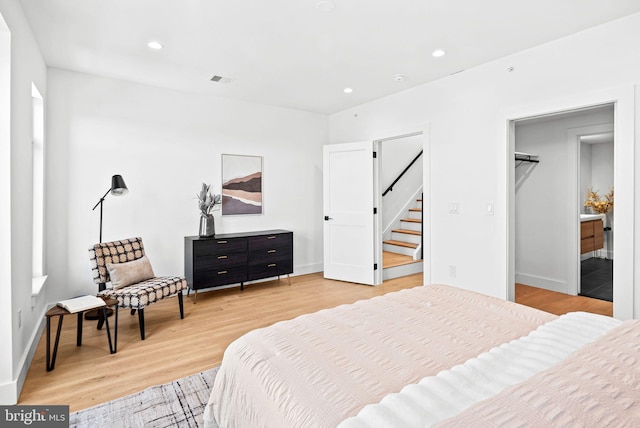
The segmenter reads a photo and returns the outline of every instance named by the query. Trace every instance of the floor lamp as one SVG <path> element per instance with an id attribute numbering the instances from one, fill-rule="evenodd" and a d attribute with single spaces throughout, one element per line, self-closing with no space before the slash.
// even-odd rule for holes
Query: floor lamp
<path id="1" fill-rule="evenodd" d="M 93 208 L 94 211 L 99 205 L 100 209 L 100 218 L 99 241 L 102 244 L 103 208 L 103 203 L 107 195 L 110 193 L 116 196 L 121 196 L 128 193 L 128 189 L 121 175 L 113 175 L 112 177 L 111 186 L 99 200 Z M 101 315 L 99 309 L 94 311 L 89 311 L 85 312 L 85 319 L 90 320 L 95 320 L 99 319 Z M 107 287 L 103 284 L 99 284 L 99 291 L 102 291 Z M 108 314 L 111 315 L 112 311 Z"/>
<path id="2" fill-rule="evenodd" d="M 99 242 L 102 243 L 102 235 L 103 213 L 103 203 L 106 197 L 110 193 L 116 196 L 120 196 L 124 195 L 128 193 L 128 189 L 121 175 L 112 175 L 112 182 L 111 186 L 99 200 L 93 208 L 94 211 L 99 205 L 100 209 L 100 227 Z"/>

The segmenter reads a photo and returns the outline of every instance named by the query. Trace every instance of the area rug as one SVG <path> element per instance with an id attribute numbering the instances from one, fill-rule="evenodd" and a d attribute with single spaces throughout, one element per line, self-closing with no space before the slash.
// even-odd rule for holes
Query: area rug
<path id="1" fill-rule="evenodd" d="M 215 368 L 165 384 L 154 386 L 133 394 L 70 414 L 70 427 L 92 428 L 99 427 L 119 428 L 148 427 L 158 428 L 167 427 L 184 427 L 195 428 L 204 426 L 203 417 L 203 412 L 209 398 L 213 383 L 219 367 Z"/>

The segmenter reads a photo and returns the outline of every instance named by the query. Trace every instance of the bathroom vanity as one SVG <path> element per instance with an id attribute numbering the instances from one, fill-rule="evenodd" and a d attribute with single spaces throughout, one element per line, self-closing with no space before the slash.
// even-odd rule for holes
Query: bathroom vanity
<path id="1" fill-rule="evenodd" d="M 581 254 L 583 254 L 597 250 L 604 247 L 604 222 L 603 224 L 604 215 L 598 214 L 581 214 Z"/>

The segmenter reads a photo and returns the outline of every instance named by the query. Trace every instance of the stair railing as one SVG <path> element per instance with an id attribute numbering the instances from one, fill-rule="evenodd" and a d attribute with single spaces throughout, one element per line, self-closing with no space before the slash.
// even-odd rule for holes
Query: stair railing
<path id="1" fill-rule="evenodd" d="M 383 197 L 388 193 L 393 190 L 394 186 L 419 158 L 423 153 L 423 151 L 420 151 L 420 152 L 409 164 L 399 175 L 392 183 L 382 194 Z"/>

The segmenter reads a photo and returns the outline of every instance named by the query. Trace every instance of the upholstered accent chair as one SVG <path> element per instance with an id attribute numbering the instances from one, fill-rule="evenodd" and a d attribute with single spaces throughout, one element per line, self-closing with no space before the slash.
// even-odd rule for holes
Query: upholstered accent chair
<path id="1" fill-rule="evenodd" d="M 188 287 L 185 278 L 176 276 L 155 277 L 150 264 L 145 255 L 143 243 L 140 237 L 96 244 L 89 248 L 90 259 L 94 282 L 99 285 L 99 295 L 105 295 L 117 299 L 119 307 L 131 309 L 131 316 L 138 312 L 141 339 L 145 340 L 144 308 L 159 300 L 177 295 L 179 304 L 180 318 L 184 319 L 183 298 L 182 290 Z M 100 319 L 98 327 L 100 329 L 104 320 Z"/>

